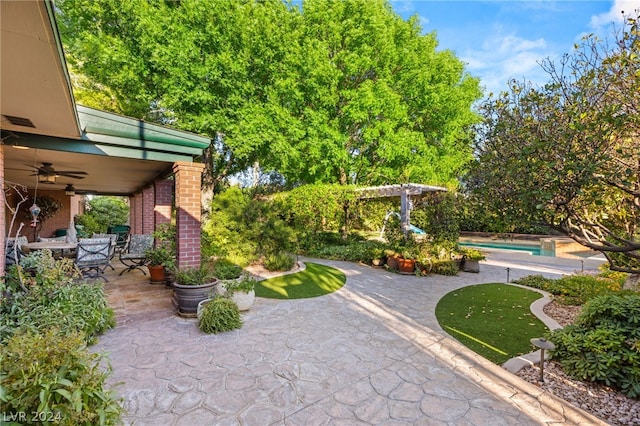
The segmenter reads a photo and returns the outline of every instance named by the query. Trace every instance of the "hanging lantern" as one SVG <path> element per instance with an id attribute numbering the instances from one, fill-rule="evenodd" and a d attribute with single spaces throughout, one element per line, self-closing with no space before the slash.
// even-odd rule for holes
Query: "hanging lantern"
<path id="1" fill-rule="evenodd" d="M 36 204 L 34 203 L 30 208 L 29 210 L 31 214 L 33 219 L 31 223 L 31 227 L 35 227 L 38 221 L 38 215 L 39 215 L 41 211 L 40 207 Z"/>

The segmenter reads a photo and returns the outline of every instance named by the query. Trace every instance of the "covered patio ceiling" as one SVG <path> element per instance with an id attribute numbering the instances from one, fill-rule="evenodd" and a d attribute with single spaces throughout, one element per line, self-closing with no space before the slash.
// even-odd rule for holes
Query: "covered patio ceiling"
<path id="1" fill-rule="evenodd" d="M 55 177 L 55 183 L 43 184 L 48 189 L 63 189 L 70 183 L 80 192 L 103 194 L 130 195 L 143 188 L 156 178 L 170 174 L 173 163 L 177 161 L 194 161 L 211 142 L 208 138 L 81 106 L 75 104 L 60 39 L 55 21 L 53 1 L 47 0 L 34 1 L 0 1 L 1 34 L 0 67 L 0 126 L 4 148 L 4 177 L 6 181 L 34 187 L 37 181 L 33 167 L 42 167 L 43 162 L 51 163 L 55 170 L 87 172 L 82 179 L 61 176 Z"/>

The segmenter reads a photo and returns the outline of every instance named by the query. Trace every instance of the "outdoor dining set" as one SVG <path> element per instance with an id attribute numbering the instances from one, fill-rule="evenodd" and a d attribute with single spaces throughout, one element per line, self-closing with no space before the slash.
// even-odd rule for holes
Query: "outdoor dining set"
<path id="1" fill-rule="evenodd" d="M 126 232 L 104 233 L 94 233 L 91 238 L 78 238 L 74 240 L 66 236 L 51 238 L 39 238 L 39 241 L 29 242 L 26 237 L 8 238 L 5 263 L 7 267 L 16 263 L 24 256 L 34 251 L 46 249 L 50 250 L 55 258 L 72 258 L 84 278 L 98 278 L 106 281 L 105 272 L 107 268 L 115 269 L 112 264 L 116 256 L 125 267 L 119 274 L 137 269 L 146 274 L 142 267 L 147 263 L 145 252 L 153 247 L 154 239 L 151 234 L 129 234 L 127 226 Z"/>

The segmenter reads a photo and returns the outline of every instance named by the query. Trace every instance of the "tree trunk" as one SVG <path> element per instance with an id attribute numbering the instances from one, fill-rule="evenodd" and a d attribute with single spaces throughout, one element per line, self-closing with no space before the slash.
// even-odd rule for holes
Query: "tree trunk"
<path id="1" fill-rule="evenodd" d="M 640 274 L 630 274 L 627 279 L 623 286 L 624 291 L 625 290 L 630 290 L 638 292 L 640 292 Z"/>

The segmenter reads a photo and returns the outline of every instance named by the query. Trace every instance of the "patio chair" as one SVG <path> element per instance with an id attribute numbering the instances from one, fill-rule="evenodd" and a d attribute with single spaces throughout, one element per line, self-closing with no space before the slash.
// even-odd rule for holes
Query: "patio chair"
<path id="1" fill-rule="evenodd" d="M 104 274 L 105 269 L 110 266 L 112 241 L 111 238 L 87 238 L 85 239 L 80 239 L 77 246 L 75 262 L 84 277 L 93 278 L 99 278 L 108 281 Z"/>
<path id="2" fill-rule="evenodd" d="M 130 232 L 130 226 L 126 225 L 119 225 L 115 226 L 110 226 L 106 229 L 108 234 L 116 234 L 118 237 L 116 243 L 115 252 L 120 253 L 120 254 L 126 252 L 127 243 L 129 238 Z"/>
<path id="3" fill-rule="evenodd" d="M 24 253 L 21 248 L 23 245 L 28 243 L 27 237 L 23 236 L 17 236 L 17 243 L 15 238 L 7 238 L 7 248 L 5 258 L 5 267 L 16 264 L 16 259 L 18 263 L 24 255 Z"/>
<path id="4" fill-rule="evenodd" d="M 105 233 L 94 233 L 91 238 L 110 238 L 111 240 L 110 259 L 111 262 L 115 256 L 118 238 L 119 238 L 119 235 L 114 233 L 113 234 Z M 108 265 L 112 270 L 116 270 L 115 269 L 111 263 Z"/>
<path id="5" fill-rule="evenodd" d="M 145 276 L 147 274 L 142 267 L 147 264 L 146 251 L 153 248 L 154 240 L 153 236 L 149 234 L 134 234 L 129 236 L 128 248 L 127 252 L 120 255 L 120 261 L 124 264 L 126 268 L 120 272 L 119 276 L 126 272 L 130 272 L 133 270 L 138 269 L 142 271 Z"/>

